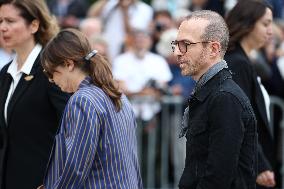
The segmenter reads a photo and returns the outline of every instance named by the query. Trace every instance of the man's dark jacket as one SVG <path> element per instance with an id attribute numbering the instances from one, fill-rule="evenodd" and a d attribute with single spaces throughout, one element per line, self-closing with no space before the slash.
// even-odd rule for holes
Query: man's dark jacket
<path id="1" fill-rule="evenodd" d="M 256 120 L 251 106 L 249 100 L 241 89 L 232 79 L 231 74 L 227 69 L 223 69 L 203 85 L 200 90 L 196 91 L 189 101 L 188 129 L 186 135 L 186 157 L 185 168 L 178 187 L 185 189 L 255 189 L 257 154 L 257 143 Z"/>

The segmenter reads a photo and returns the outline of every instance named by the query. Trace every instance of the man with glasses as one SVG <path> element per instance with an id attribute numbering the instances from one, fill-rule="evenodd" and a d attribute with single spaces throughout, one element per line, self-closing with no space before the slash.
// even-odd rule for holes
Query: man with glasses
<path id="1" fill-rule="evenodd" d="M 180 137 L 185 136 L 187 140 L 185 167 L 179 185 L 180 189 L 251 189 L 255 188 L 257 151 L 257 141 L 256 120 L 251 106 L 247 97 L 237 84 L 232 79 L 231 74 L 223 57 L 226 51 L 229 39 L 228 29 L 222 17 L 215 12 L 202 10 L 194 12 L 183 21 L 180 26 L 177 38 L 171 45 L 179 63 L 181 70 L 183 76 L 191 76 L 197 83 L 193 93 L 190 97 L 184 116 Z"/>

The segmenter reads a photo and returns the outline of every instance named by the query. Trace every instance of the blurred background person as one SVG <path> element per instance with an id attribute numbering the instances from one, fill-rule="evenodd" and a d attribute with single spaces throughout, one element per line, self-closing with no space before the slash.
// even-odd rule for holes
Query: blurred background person
<path id="1" fill-rule="evenodd" d="M 102 19 L 103 27 L 104 25 L 103 33 L 106 39 L 108 39 L 109 55 L 112 60 L 127 49 L 129 37 L 130 37 L 134 27 L 136 29 L 147 30 L 152 19 L 153 12 L 152 8 L 141 0 L 110 0 L 112 1 L 104 0 L 99 0 L 91 6 L 88 12 L 88 16 L 93 17 L 98 17 Z"/>
<path id="2" fill-rule="evenodd" d="M 154 12 L 153 19 L 149 27 L 150 27 L 150 32 L 152 35 L 152 44 L 151 51 L 155 53 L 157 53 L 157 51 L 156 46 L 163 32 L 169 29 L 177 27 L 175 25 L 175 23 L 170 12 L 166 10 L 160 10 Z"/>
<path id="3" fill-rule="evenodd" d="M 89 39 L 93 36 L 97 35 L 101 35 L 102 33 L 102 23 L 100 19 L 95 17 L 87 17 L 80 21 L 79 28 L 80 31 L 85 34 L 88 39 Z"/>
<path id="4" fill-rule="evenodd" d="M 63 28 L 69 27 L 73 27 L 77 28 L 79 26 L 80 20 L 86 17 L 86 15 L 88 8 L 89 4 L 87 0 L 48 0 L 47 2 L 49 8 L 51 12 L 52 13 L 56 16 L 60 26 Z"/>
<path id="5" fill-rule="evenodd" d="M 40 63 L 40 54 L 42 49 L 58 30 L 55 18 L 50 16 L 48 9 L 44 1 L 40 0 L 0 0 L 0 30 L 4 47 L 15 51 L 15 58 L 1 70 L 0 75 L 0 161 L 0 181 L 1 189 L 14 189 L 19 188 L 30 189 L 35 188 L 41 184 L 43 179 L 55 134 L 57 130 L 62 112 L 68 99 L 68 95 L 60 91 L 54 84 L 50 83 L 44 74 L 43 69 Z"/>
<path id="6" fill-rule="evenodd" d="M 276 185 L 275 178 L 275 164 L 276 160 L 275 153 L 275 143 L 269 121 L 269 97 L 267 92 L 261 83 L 260 77 L 257 75 L 255 70 L 249 57 L 250 53 L 254 50 L 263 47 L 267 41 L 271 39 L 272 33 L 272 11 L 270 5 L 263 1 L 253 0 L 241 0 L 236 5 L 228 14 L 226 18 L 230 34 L 229 48 L 225 56 L 225 60 L 227 61 L 229 68 L 232 72 L 234 81 L 241 87 L 249 98 L 253 107 L 257 120 L 259 138 L 258 159 L 258 173 L 257 180 L 258 188 L 267 187 L 273 187 Z"/>
<path id="7" fill-rule="evenodd" d="M 172 75 L 170 71 L 169 67 L 166 61 L 162 56 L 152 53 L 149 51 L 151 44 L 151 36 L 147 31 L 137 30 L 132 33 L 133 41 L 132 48 L 127 52 L 120 55 L 114 60 L 113 65 L 113 71 L 114 77 L 119 83 L 121 90 L 127 95 L 132 98 L 145 97 L 149 97 L 149 101 L 137 102 L 131 101 L 135 112 L 137 117 L 139 117 L 148 122 L 160 109 L 158 98 L 162 95 L 161 89 L 167 88 L 167 83 L 172 79 Z"/>

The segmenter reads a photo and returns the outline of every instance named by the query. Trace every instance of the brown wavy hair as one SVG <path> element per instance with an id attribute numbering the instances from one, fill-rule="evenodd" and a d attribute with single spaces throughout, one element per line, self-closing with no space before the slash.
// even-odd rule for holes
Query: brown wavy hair
<path id="1" fill-rule="evenodd" d="M 38 31 L 34 34 L 35 36 L 35 41 L 40 44 L 44 46 L 46 45 L 48 41 L 58 33 L 59 29 L 57 21 L 55 17 L 51 15 L 49 10 L 44 0 L 0 0 L 0 7 L 3 5 L 8 4 L 12 5 L 15 7 L 20 10 L 20 16 L 25 19 L 28 24 L 32 23 L 32 21 L 37 20 L 39 21 L 39 26 Z"/>
<path id="2" fill-rule="evenodd" d="M 228 25 L 230 38 L 228 50 L 233 50 L 235 47 L 237 43 L 238 43 L 253 30 L 256 23 L 265 13 L 267 7 L 268 8 L 272 10 L 272 8 L 266 1 L 260 0 L 239 0 L 239 1 L 228 14 L 225 19 L 225 20 L 227 24 Z"/>
<path id="3" fill-rule="evenodd" d="M 87 61 L 83 58 L 92 51 L 91 47 L 88 40 L 86 36 L 78 30 L 69 28 L 62 30 L 47 44 L 42 54 L 42 64 L 45 70 L 49 73 L 54 74 L 54 69 L 58 66 L 64 66 L 66 60 L 72 60 L 77 68 L 88 74 L 92 79 L 93 84 L 97 86 L 103 90 L 110 98 L 118 111 L 121 109 L 121 98 L 120 100 L 122 94 L 119 90 L 113 78 L 111 70 L 111 65 L 102 55 L 98 53 L 89 60 L 91 61 Z"/>

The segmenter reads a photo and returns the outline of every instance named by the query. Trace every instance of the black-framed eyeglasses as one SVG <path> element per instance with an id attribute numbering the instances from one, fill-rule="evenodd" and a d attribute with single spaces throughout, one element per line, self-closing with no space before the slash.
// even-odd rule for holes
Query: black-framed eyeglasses
<path id="1" fill-rule="evenodd" d="M 205 41 L 195 42 L 191 42 L 184 40 L 179 40 L 181 41 L 176 40 L 174 41 L 172 41 L 171 44 L 171 46 L 174 53 L 176 46 L 178 46 L 180 52 L 184 54 L 185 53 L 187 52 L 187 47 L 191 45 L 194 45 L 200 43 L 208 43 L 211 41 Z"/>

